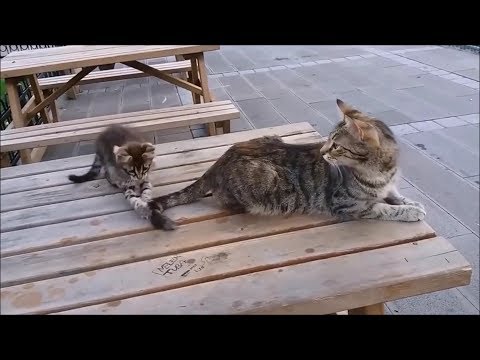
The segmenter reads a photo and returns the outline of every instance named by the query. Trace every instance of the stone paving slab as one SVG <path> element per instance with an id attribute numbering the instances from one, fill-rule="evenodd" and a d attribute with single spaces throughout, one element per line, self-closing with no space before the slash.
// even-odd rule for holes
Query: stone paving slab
<path id="1" fill-rule="evenodd" d="M 460 253 L 464 256 L 471 265 L 473 270 L 472 273 L 472 278 L 470 284 L 467 286 L 459 288 L 459 291 L 474 305 L 479 308 L 479 237 L 472 234 L 468 234 L 449 239 L 453 246 L 458 249 Z"/>
<path id="2" fill-rule="evenodd" d="M 478 152 L 476 153 L 472 151 L 461 143 L 447 136 L 442 136 L 443 133 L 449 129 L 441 129 L 433 131 L 413 133 L 403 136 L 403 138 L 408 140 L 419 149 L 442 163 L 462 177 L 466 177 L 479 175 L 479 160 Z M 478 126 L 476 130 L 478 131 Z"/>
<path id="3" fill-rule="evenodd" d="M 415 187 L 427 195 L 443 208 L 448 210 L 449 213 L 466 226 L 473 232 L 478 235 L 479 233 L 479 208 L 478 204 L 479 192 L 471 183 L 463 179 L 451 171 L 442 164 L 427 156 L 412 145 L 407 145 L 406 142 L 401 141 L 400 146 L 402 154 L 401 161 L 402 173 Z"/>

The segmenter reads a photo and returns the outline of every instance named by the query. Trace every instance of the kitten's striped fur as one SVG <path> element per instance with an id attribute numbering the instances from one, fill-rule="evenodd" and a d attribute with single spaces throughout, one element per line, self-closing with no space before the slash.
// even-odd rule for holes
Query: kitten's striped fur
<path id="1" fill-rule="evenodd" d="M 153 220 L 157 226 L 170 231 L 176 227 L 171 220 L 160 213 L 160 209 L 149 203 L 152 197 L 152 186 L 148 177 L 153 162 L 155 147 L 150 143 L 145 141 L 140 134 L 129 128 L 118 125 L 114 125 L 107 128 L 96 140 L 96 153 L 94 161 L 89 171 L 83 175 L 70 175 L 69 179 L 73 182 L 78 183 L 95 179 L 100 174 L 102 167 L 105 171 L 105 177 L 112 185 L 121 189 L 124 193 L 126 199 L 132 207 L 142 218 L 151 219 L 152 213 L 158 212 Z"/>
<path id="2" fill-rule="evenodd" d="M 347 218 L 368 218 L 403 221 L 418 221 L 423 219 L 426 213 L 422 205 L 400 195 L 396 187 L 396 180 L 398 176 L 398 147 L 393 133 L 382 121 L 373 118 L 355 109 L 338 99 L 337 104 L 343 115 L 343 120 L 334 128 L 326 142 L 300 145 L 284 143 L 281 138 L 274 136 L 263 137 L 235 144 L 209 168 L 201 178 L 182 190 L 153 199 L 150 203 L 152 209 L 166 209 L 171 207 L 190 203 L 203 197 L 210 192 L 224 206 L 263 215 L 303 213 L 324 213 Z M 161 221 L 156 218 L 161 213 L 156 210 L 151 222 L 157 227 L 161 227 Z"/>

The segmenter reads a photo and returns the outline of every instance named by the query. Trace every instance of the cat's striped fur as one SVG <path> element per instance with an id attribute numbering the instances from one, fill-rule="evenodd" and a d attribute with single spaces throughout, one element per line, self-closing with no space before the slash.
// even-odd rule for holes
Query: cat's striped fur
<path id="1" fill-rule="evenodd" d="M 149 204 L 155 211 L 151 222 L 160 229 L 164 220 L 156 217 L 160 214 L 158 207 L 164 210 L 171 207 L 190 203 L 203 197 L 210 192 L 224 206 L 263 215 L 303 213 L 324 213 L 347 218 L 368 218 L 403 221 L 418 221 L 424 219 L 425 211 L 422 205 L 400 195 L 395 186 L 399 171 L 397 163 L 398 155 L 398 147 L 393 133 L 382 121 L 372 118 L 337 99 L 337 103 L 343 115 L 343 120 L 333 129 L 326 142 L 300 145 L 284 143 L 281 138 L 274 136 L 263 137 L 235 144 L 209 168 L 201 178 L 182 190 L 153 199 Z"/>

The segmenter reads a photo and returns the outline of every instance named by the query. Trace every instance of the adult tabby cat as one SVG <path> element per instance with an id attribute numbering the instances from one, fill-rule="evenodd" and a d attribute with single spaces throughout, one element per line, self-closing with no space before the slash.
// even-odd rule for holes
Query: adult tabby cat
<path id="1" fill-rule="evenodd" d="M 424 219 L 426 213 L 422 205 L 400 195 L 395 184 L 399 171 L 397 166 L 398 148 L 394 135 L 384 123 L 357 110 L 338 99 L 337 104 L 343 114 L 343 120 L 333 129 L 326 142 L 311 144 L 285 144 L 280 137 L 268 136 L 235 144 L 200 178 L 194 183 L 180 191 L 156 198 L 150 204 L 154 213 L 151 219 L 153 226 L 160 227 L 165 220 L 159 216 L 158 205 L 162 210 L 178 205 L 190 203 L 204 196 L 210 192 L 226 207 L 242 210 L 249 213 L 263 215 L 305 213 L 324 213 L 343 218 L 357 219 L 364 218 L 403 221 L 418 221 Z"/>
<path id="2" fill-rule="evenodd" d="M 150 143 L 145 141 L 139 133 L 132 129 L 119 125 L 114 125 L 109 127 L 100 134 L 96 140 L 96 153 L 94 161 L 89 171 L 83 175 L 69 175 L 69 180 L 75 183 L 79 183 L 95 179 L 100 174 L 102 167 L 105 171 L 105 178 L 114 186 L 120 188 L 135 211 L 143 218 L 150 219 L 154 205 L 148 204 L 152 197 L 152 186 L 148 178 L 149 173 L 154 157 L 155 147 Z M 165 229 L 171 230 L 175 227 L 174 223 L 168 218 L 158 213 L 155 218 L 155 223 Z M 160 207 L 155 209 L 159 211 Z"/>

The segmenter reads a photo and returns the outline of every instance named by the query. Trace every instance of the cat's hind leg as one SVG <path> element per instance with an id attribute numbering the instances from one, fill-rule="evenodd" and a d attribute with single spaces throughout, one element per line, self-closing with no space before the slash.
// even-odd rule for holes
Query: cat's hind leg
<path id="1" fill-rule="evenodd" d="M 234 212 L 245 212 L 245 207 L 237 201 L 237 200 L 234 195 L 227 191 L 218 191 L 213 193 L 213 196 L 216 201 L 223 207 Z"/>

